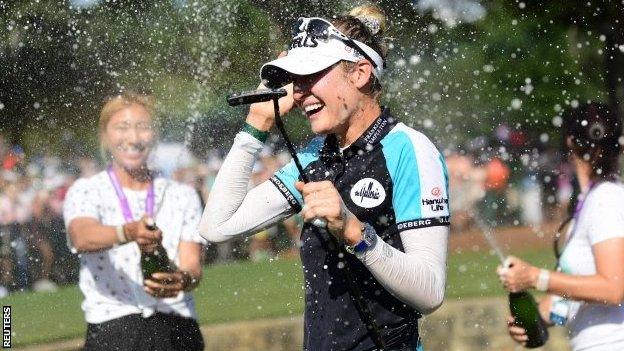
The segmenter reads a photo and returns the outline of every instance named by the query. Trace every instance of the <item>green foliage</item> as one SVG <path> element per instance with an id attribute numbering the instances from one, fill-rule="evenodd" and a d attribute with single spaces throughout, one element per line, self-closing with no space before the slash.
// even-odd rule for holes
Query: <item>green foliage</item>
<path id="1" fill-rule="evenodd" d="M 484 34 L 480 39 L 485 64 L 490 64 L 495 68 L 490 75 L 486 75 L 486 82 L 482 86 L 482 95 L 494 101 L 500 107 L 505 108 L 501 116 L 513 123 L 517 123 L 528 129 L 540 132 L 554 130 L 551 120 L 557 112 L 555 105 L 565 106 L 573 99 L 604 99 L 604 89 L 595 70 L 583 72 L 582 65 L 584 59 L 593 59 L 591 50 L 582 54 L 573 48 L 575 44 L 570 37 L 569 27 L 559 24 L 542 21 L 538 18 L 498 5 L 494 5 L 489 9 L 492 20 L 484 22 L 481 29 Z M 522 99 L 522 107 L 515 109 L 509 105 L 514 98 Z M 594 44 L 589 48 L 596 52 L 600 46 Z"/>
<path id="2" fill-rule="evenodd" d="M 257 84 L 259 67 L 286 47 L 291 21 L 302 15 L 328 16 L 345 12 L 362 1 L 227 0 L 101 1 L 90 7 L 73 8 L 64 1 L 0 1 L 0 48 L 0 133 L 9 134 L 13 140 L 25 142 L 30 149 L 92 152 L 95 148 L 95 130 L 98 111 L 105 96 L 123 88 L 152 90 L 160 102 L 160 111 L 170 127 L 163 136 L 180 140 L 186 134 L 184 123 L 197 123 L 194 145 L 199 151 L 228 141 L 241 122 L 245 110 L 227 108 L 224 98 L 228 93 L 255 88 Z M 556 142 L 552 118 L 569 105 L 588 99 L 606 100 L 613 95 L 607 88 L 607 82 L 617 81 L 618 64 L 606 70 L 604 54 L 619 57 L 605 42 L 621 39 L 618 4 L 600 7 L 577 1 L 518 4 L 514 2 L 482 2 L 487 14 L 480 21 L 448 27 L 430 13 L 419 13 L 410 1 L 376 1 L 388 15 L 392 50 L 389 58 L 383 103 L 390 106 L 399 118 L 448 145 L 479 135 L 489 135 L 498 124 L 505 123 L 535 135 L 549 131 Z M 287 122 L 296 139 L 307 138 L 307 121 L 294 117 Z"/>
<path id="3" fill-rule="evenodd" d="M 187 2 L 173 0 L 164 2 L 103 1 L 92 7 L 72 8 L 65 2 L 38 2 L 2 3 L 1 21 L 9 25 L 0 27 L 0 38 L 4 39 L 0 51 L 0 66 L 10 68 L 0 73 L 0 132 L 9 133 L 14 141 L 27 142 L 30 149 L 46 150 L 50 144 L 66 152 L 76 149 L 74 143 L 85 144 L 93 151 L 98 110 L 104 98 L 122 89 L 148 90 L 153 92 L 160 102 L 162 116 L 178 121 L 178 129 L 164 135 L 180 138 L 184 131 L 184 120 L 194 117 L 193 122 L 203 119 L 209 120 L 225 107 L 225 92 L 257 84 L 257 70 L 249 67 L 258 67 L 278 50 L 270 46 L 270 37 L 275 35 L 271 25 L 261 11 L 244 2 L 232 0 L 210 0 Z"/>
<path id="4" fill-rule="evenodd" d="M 573 27 L 555 22 L 551 23 L 537 14 L 523 12 L 514 4 L 491 2 L 486 5 L 486 18 L 471 24 L 463 24 L 450 28 L 431 18 L 418 30 L 412 27 L 410 32 L 423 33 L 430 39 L 417 38 L 411 46 L 407 40 L 400 45 L 387 99 L 404 110 L 408 108 L 407 121 L 421 129 L 430 129 L 429 133 L 441 138 L 443 144 L 460 144 L 467 139 L 481 135 L 491 136 L 494 128 L 502 122 L 536 136 L 546 132 L 551 134 L 550 140 L 557 142 L 557 133 L 551 119 L 573 102 L 589 99 L 606 100 L 606 94 L 602 73 L 594 67 L 600 67 L 598 53 L 602 43 L 592 39 L 577 50 Z"/>

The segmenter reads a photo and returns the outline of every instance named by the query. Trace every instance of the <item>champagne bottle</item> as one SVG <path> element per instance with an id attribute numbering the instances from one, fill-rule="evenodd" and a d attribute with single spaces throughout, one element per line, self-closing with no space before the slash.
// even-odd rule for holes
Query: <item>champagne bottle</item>
<path id="1" fill-rule="evenodd" d="M 158 272 L 164 272 L 168 273 L 176 271 L 177 269 L 176 265 L 170 260 L 165 249 L 162 244 L 162 241 L 159 241 L 155 249 L 151 252 L 141 251 L 141 267 L 144 279 L 151 277 L 152 274 Z M 146 223 L 147 229 L 152 231 L 158 229 L 152 218 L 147 218 Z"/>
<path id="2" fill-rule="evenodd" d="M 514 293 L 509 293 L 509 303 L 511 313 L 515 320 L 515 325 L 524 328 L 528 337 L 526 348 L 536 348 L 544 345 L 548 339 L 549 336 L 546 324 L 539 313 L 538 306 L 533 296 L 529 293 L 525 291 Z"/>

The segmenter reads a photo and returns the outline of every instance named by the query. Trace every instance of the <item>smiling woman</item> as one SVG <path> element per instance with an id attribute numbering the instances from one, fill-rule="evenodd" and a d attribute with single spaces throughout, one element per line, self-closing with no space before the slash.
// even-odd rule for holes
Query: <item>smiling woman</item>
<path id="1" fill-rule="evenodd" d="M 73 251 L 81 253 L 80 287 L 85 297 L 82 306 L 88 323 L 85 350 L 203 350 L 203 340 L 197 324 L 193 298 L 188 292 L 197 286 L 201 276 L 200 255 L 202 239 L 197 232 L 201 209 L 198 196 L 192 188 L 154 175 L 147 166 L 147 160 L 156 138 L 153 97 L 131 92 L 124 92 L 108 99 L 100 113 L 99 132 L 101 151 L 110 164 L 106 170 L 88 178 L 81 178 L 69 189 L 64 206 L 64 217 L 68 232 L 68 241 Z M 164 247 L 167 256 L 179 269 L 173 272 L 159 272 L 144 277 L 141 268 L 141 253 L 153 253 L 156 247 Z M 149 226 L 154 220 L 158 227 Z"/>
<path id="2" fill-rule="evenodd" d="M 135 148 L 139 151 L 148 151 L 153 146 L 155 138 L 156 123 L 153 97 L 132 92 L 123 92 L 125 93 L 110 98 L 101 111 L 98 126 L 101 154 L 106 159 L 112 159 L 119 163 L 124 163 L 123 151 L 131 151 L 130 147 Z M 140 169 L 145 158 L 138 151 L 136 160 L 141 162 L 127 165 L 129 169 Z"/>
<path id="3" fill-rule="evenodd" d="M 418 329 L 418 318 L 438 308 L 443 301 L 449 218 L 446 168 L 443 157 L 427 137 L 398 121 L 379 101 L 387 51 L 383 38 L 385 16 L 377 6 L 363 6 L 329 21 L 319 17 L 301 18 L 295 22 L 290 51 L 260 68 L 263 84 L 272 87 L 286 85 L 287 95 L 279 100 L 280 112 L 284 114 L 296 107 L 304 111 L 317 137 L 299 155 L 303 174 L 292 162 L 274 174 L 271 179 L 250 190 L 248 186 L 253 166 L 263 146 L 260 135 L 265 135 L 275 122 L 272 103 L 252 103 L 244 128 L 238 135 L 218 174 L 206 205 L 200 228 L 201 234 L 211 241 L 224 241 L 238 235 L 250 235 L 300 211 L 306 223 L 301 234 L 301 252 L 305 281 L 304 350 L 422 350 Z M 313 224 L 322 218 L 327 224 L 326 229 Z"/>

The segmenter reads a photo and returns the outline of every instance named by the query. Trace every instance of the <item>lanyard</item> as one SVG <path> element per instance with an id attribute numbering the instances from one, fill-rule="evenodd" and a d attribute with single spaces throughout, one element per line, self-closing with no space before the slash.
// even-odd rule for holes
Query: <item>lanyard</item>
<path id="1" fill-rule="evenodd" d="M 574 222 L 571 224 L 573 225 L 572 230 L 569 235 L 566 239 L 566 246 L 575 233 L 577 229 L 578 220 L 583 207 L 586 200 L 589 194 L 598 183 L 591 182 L 587 191 L 579 196 L 579 200 L 576 205 L 573 214 L 572 218 Z"/>
<path id="2" fill-rule="evenodd" d="M 566 223 L 569 221 L 571 226 L 571 230 L 566 231 L 569 233 L 565 238 L 565 243 L 561 252 L 557 249 L 557 241 L 554 242 L 555 248 L 555 253 L 557 261 L 556 264 L 557 269 L 560 269 L 560 262 L 561 256 L 565 250 L 572 238 L 575 234 L 578 227 L 578 219 L 582 210 L 585 201 L 590 193 L 598 183 L 591 182 L 588 190 L 578 196 L 578 201 L 576 205 L 572 216 L 561 225 L 559 232 L 564 228 Z"/>
<path id="3" fill-rule="evenodd" d="M 127 198 L 119 181 L 111 166 L 107 167 L 107 172 L 115 190 L 117 196 L 119 200 L 123 215 L 126 221 L 127 222 L 131 222 L 134 220 Z M 146 203 L 145 207 L 146 209 L 146 213 L 148 217 L 153 217 L 154 213 L 154 197 L 155 199 L 153 181 L 151 181 L 147 191 Z"/>

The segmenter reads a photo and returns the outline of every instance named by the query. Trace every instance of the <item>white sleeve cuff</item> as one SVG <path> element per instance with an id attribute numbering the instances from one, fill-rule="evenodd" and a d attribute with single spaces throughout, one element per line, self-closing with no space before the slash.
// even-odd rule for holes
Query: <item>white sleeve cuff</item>
<path id="1" fill-rule="evenodd" d="M 264 144 L 254 137 L 247 133 L 241 130 L 235 137 L 233 145 L 233 148 L 239 148 L 248 152 L 252 154 L 257 155 L 261 151 L 264 146 Z"/>

